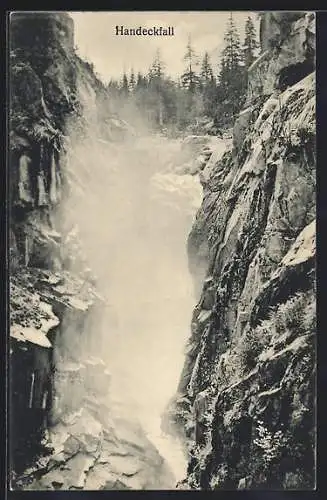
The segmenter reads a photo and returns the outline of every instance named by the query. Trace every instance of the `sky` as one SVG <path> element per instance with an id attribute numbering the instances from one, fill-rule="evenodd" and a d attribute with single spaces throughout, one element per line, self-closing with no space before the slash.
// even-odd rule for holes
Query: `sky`
<path id="1" fill-rule="evenodd" d="M 183 58 L 189 34 L 195 50 L 201 60 L 205 50 L 209 52 L 215 73 L 217 73 L 220 52 L 223 47 L 223 40 L 227 22 L 230 14 L 228 11 L 200 11 L 194 12 L 158 11 L 90 12 L 69 12 L 75 24 L 75 45 L 80 56 L 93 63 L 96 72 L 105 83 L 112 78 L 119 79 L 125 70 L 128 74 L 133 67 L 135 74 L 139 71 L 146 73 L 154 58 L 157 49 L 159 49 L 168 75 L 175 78 L 183 72 L 184 68 Z M 171 37 L 139 36 L 116 36 L 116 25 L 130 28 L 160 26 L 164 27 L 173 26 L 175 35 Z M 244 34 L 244 27 L 246 19 L 250 14 L 258 27 L 257 15 L 253 12 L 233 12 L 234 21 L 238 28 L 242 41 Z"/>

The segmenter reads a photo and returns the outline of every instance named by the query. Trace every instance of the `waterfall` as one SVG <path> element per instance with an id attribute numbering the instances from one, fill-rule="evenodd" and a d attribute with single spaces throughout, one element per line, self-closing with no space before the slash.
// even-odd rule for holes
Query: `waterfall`
<path id="1" fill-rule="evenodd" d="M 67 156 L 67 179 L 70 186 L 70 193 L 62 207 L 62 216 L 67 227 L 74 228 L 82 245 L 87 265 L 95 277 L 98 292 L 105 298 L 107 306 L 99 310 L 83 335 L 88 338 L 82 353 L 79 345 L 79 356 L 82 360 L 91 355 L 102 359 L 111 375 L 111 383 L 108 397 L 117 410 L 139 421 L 144 431 L 173 470 L 177 483 L 186 473 L 186 458 L 180 444 L 171 437 L 163 435 L 160 426 L 161 416 L 168 402 L 176 391 L 184 357 L 184 347 L 188 336 L 192 310 L 194 306 L 193 287 L 187 261 L 187 237 L 202 196 L 202 190 L 196 176 L 174 174 L 174 166 L 180 154 L 181 142 L 145 133 L 118 143 L 109 143 L 98 139 L 94 120 L 88 136 L 82 140 L 77 135 L 71 134 Z M 72 351 L 70 344 L 72 335 L 65 334 L 66 349 Z"/>

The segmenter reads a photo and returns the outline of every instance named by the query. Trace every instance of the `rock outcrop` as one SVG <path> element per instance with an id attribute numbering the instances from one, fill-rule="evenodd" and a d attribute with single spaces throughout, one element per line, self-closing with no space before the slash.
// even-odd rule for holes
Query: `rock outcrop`
<path id="1" fill-rule="evenodd" d="M 105 302 L 96 289 L 96 281 L 81 247 L 77 227 L 71 227 L 61 208 L 73 189 L 78 189 L 78 179 L 72 177 L 67 154 L 73 140 L 87 138 L 88 131 L 92 128 L 92 139 L 107 142 L 119 140 L 132 132 L 129 126 L 111 112 L 109 96 L 104 86 L 95 75 L 91 65 L 79 58 L 74 49 L 73 21 L 67 13 L 12 13 L 10 20 L 10 195 L 10 435 L 11 487 L 19 489 L 149 489 L 160 485 L 169 488 L 175 480 L 163 460 L 137 423 L 110 404 L 110 375 L 103 361 L 95 356 L 98 352 L 96 335 L 89 335 L 95 324 L 94 317 Z"/>
<path id="2" fill-rule="evenodd" d="M 194 311 L 184 367 L 176 397 L 169 409 L 169 417 L 184 434 L 189 451 L 188 475 L 179 488 L 212 489 L 253 489 L 257 488 L 313 489 L 315 485 L 315 165 L 315 120 L 314 13 L 279 13 L 269 12 L 261 15 L 261 55 L 249 70 L 249 89 L 246 106 L 235 123 L 233 145 L 215 162 L 214 153 L 201 173 L 204 196 L 190 235 L 188 244 L 190 267 L 193 274 L 198 302 Z"/>

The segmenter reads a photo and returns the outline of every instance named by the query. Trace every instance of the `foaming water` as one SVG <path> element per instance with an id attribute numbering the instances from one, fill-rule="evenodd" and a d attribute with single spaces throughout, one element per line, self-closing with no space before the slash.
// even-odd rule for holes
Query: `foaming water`
<path id="1" fill-rule="evenodd" d="M 171 467 L 178 481 L 185 475 L 186 459 L 179 443 L 171 437 L 163 435 L 160 429 L 160 419 L 165 407 L 176 390 L 184 359 L 184 346 L 188 336 L 192 310 L 194 306 L 193 287 L 187 264 L 186 241 L 197 208 L 201 201 L 201 188 L 196 177 L 174 175 L 171 168 L 180 148 L 179 142 L 151 136 L 116 145 L 104 144 L 95 140 L 85 143 L 72 143 L 68 160 L 68 169 L 73 183 L 77 184 L 65 206 L 65 218 L 78 228 L 89 265 L 96 276 L 98 289 L 110 305 L 94 323 L 87 334 L 93 338 L 93 352 L 104 360 L 112 375 L 111 398 L 118 403 L 125 405 L 133 418 L 138 418 L 148 436 Z"/>

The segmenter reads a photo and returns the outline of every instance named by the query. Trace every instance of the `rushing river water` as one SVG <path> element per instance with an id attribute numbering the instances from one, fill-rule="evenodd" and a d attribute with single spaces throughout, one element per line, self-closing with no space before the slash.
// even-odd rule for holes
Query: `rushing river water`
<path id="1" fill-rule="evenodd" d="M 185 475 L 186 460 L 179 443 L 171 437 L 163 435 L 160 429 L 160 417 L 170 398 L 174 395 L 183 364 L 185 342 L 188 336 L 192 310 L 194 306 L 193 287 L 187 261 L 186 242 L 195 213 L 201 202 L 202 189 L 196 176 L 174 174 L 180 153 L 181 143 L 152 135 L 114 146 L 95 141 L 91 144 L 75 144 L 69 160 L 69 169 L 76 189 L 65 207 L 67 217 L 71 218 L 71 224 L 77 224 L 89 264 L 97 277 L 98 289 L 107 299 L 110 306 L 87 335 L 94 336 L 98 352 L 92 352 L 104 360 L 111 374 L 110 402 L 123 408 L 139 421 L 147 435 L 173 470 L 177 481 Z"/>

